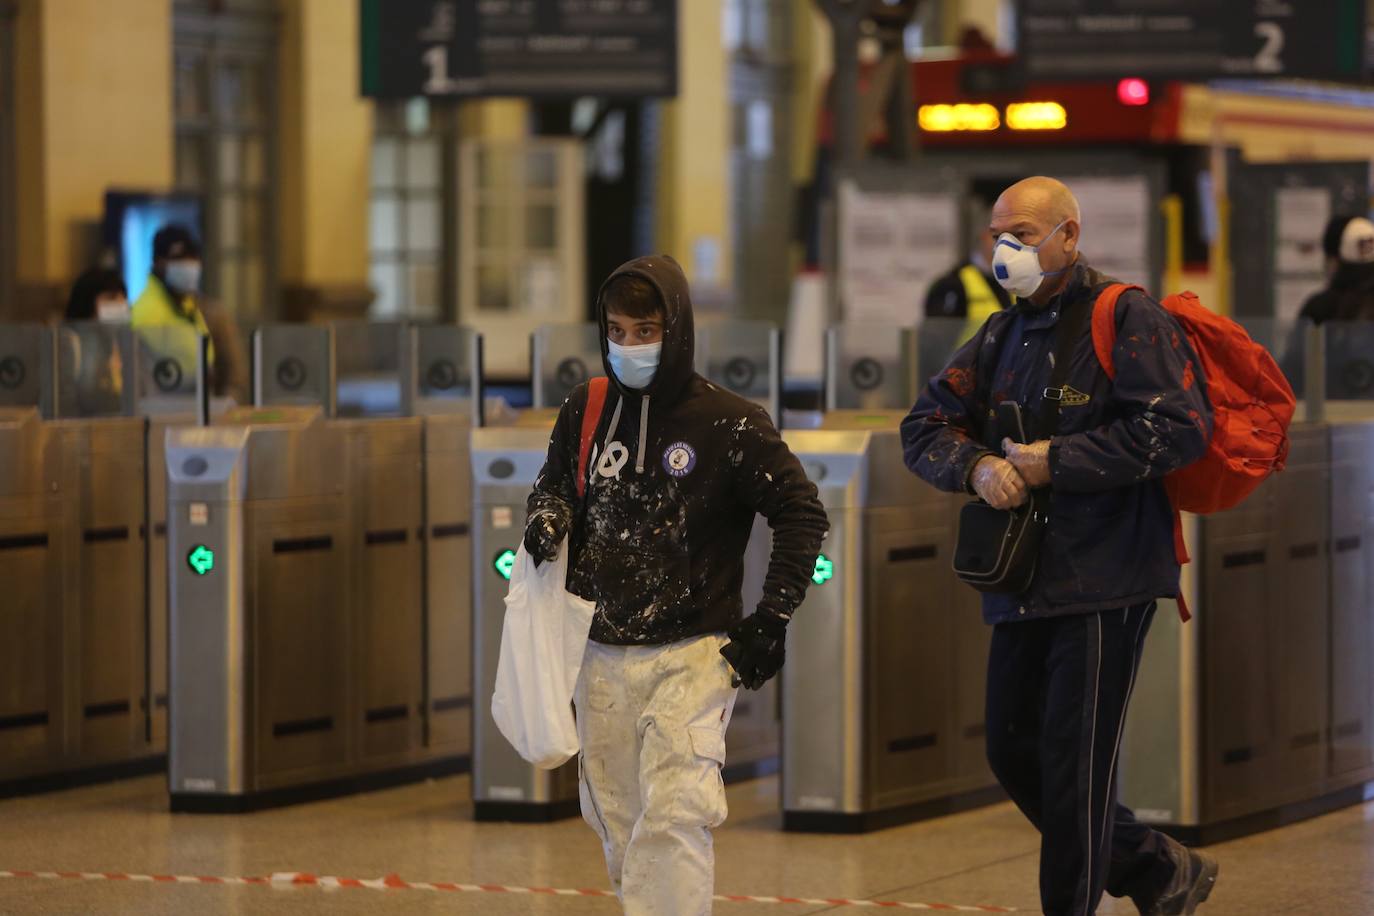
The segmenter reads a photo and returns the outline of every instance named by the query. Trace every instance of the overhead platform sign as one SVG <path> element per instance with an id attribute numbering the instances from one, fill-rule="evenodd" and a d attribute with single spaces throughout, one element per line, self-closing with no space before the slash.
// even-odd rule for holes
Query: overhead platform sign
<path id="1" fill-rule="evenodd" d="M 364 96 L 382 98 L 506 96 L 545 99 L 591 96 L 630 98 L 675 96 L 677 89 L 677 0 L 361 0 L 361 89 Z"/>
<path id="2" fill-rule="evenodd" d="M 1367 72 L 1365 58 L 1366 0 L 1018 0 L 1019 51 L 1031 80 L 1110 80 L 1125 77 L 1197 80 L 1220 78 L 1302 78 L 1360 82 Z"/>

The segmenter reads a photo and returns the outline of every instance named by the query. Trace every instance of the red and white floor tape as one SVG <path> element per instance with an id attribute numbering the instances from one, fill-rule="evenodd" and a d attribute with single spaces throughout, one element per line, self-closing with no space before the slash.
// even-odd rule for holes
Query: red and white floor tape
<path id="1" fill-rule="evenodd" d="M 321 876 L 296 872 L 275 873 L 266 877 L 236 877 L 185 875 L 164 875 L 97 872 L 0 870 L 0 879 L 27 879 L 148 882 L 168 884 L 243 885 L 306 887 L 334 889 L 410 890 L 436 892 L 520 894 L 614 898 L 613 893 L 607 890 L 530 887 L 450 882 L 412 882 L 393 875 L 373 879 Z M 718 894 L 714 899 L 719 902 L 783 905 L 823 905 L 970 913 L 1013 913 L 1014 908 L 996 906 L 826 898 Z"/>

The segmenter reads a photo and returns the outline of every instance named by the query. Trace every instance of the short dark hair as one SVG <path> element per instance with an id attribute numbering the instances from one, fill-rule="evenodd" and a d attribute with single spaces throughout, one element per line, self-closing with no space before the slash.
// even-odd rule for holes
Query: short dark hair
<path id="1" fill-rule="evenodd" d="M 602 303 L 603 313 L 617 313 L 636 319 L 647 319 L 665 316 L 664 305 L 655 286 L 643 278 L 630 275 L 624 275 L 613 278 L 602 293 Z"/>
<path id="2" fill-rule="evenodd" d="M 178 224 L 169 224 L 160 228 L 153 238 L 153 256 L 155 260 L 183 258 L 198 258 L 201 254 L 200 244 L 194 234 L 188 227 Z"/>
<path id="3" fill-rule="evenodd" d="M 102 268 L 91 268 L 81 274 L 75 282 L 69 298 L 64 317 L 69 322 L 93 320 L 96 316 L 96 300 L 101 296 L 107 294 L 117 294 L 127 297 L 127 290 L 123 281 L 119 274 L 113 270 Z"/>

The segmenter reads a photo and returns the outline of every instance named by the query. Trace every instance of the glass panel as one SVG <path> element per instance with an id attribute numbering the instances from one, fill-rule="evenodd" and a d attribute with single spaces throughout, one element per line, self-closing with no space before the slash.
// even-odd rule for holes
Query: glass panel
<path id="1" fill-rule="evenodd" d="M 525 233 L 526 237 L 525 242 L 527 248 L 539 250 L 549 250 L 556 249 L 558 240 L 557 227 L 557 207 L 546 204 L 533 204 L 526 207 Z"/>
<path id="2" fill-rule="evenodd" d="M 264 263 L 262 257 L 250 257 L 242 259 L 242 303 L 238 314 L 246 316 L 259 316 L 264 312 L 265 282 Z"/>
<path id="3" fill-rule="evenodd" d="M 377 137 L 373 140 L 371 163 L 371 187 L 376 188 L 392 188 L 398 185 L 400 141 L 393 137 Z"/>
<path id="4" fill-rule="evenodd" d="M 236 248 L 241 245 L 242 233 L 240 202 L 238 195 L 231 193 L 221 194 L 218 201 L 219 209 L 219 245 L 228 248 Z"/>
<path id="5" fill-rule="evenodd" d="M 241 247 L 248 251 L 261 252 L 267 248 L 267 240 L 265 236 L 265 228 L 262 216 L 263 206 L 262 202 L 257 195 L 244 195 L 240 198 L 242 234 Z"/>
<path id="6" fill-rule="evenodd" d="M 375 317 L 384 318 L 399 315 L 402 310 L 402 269 L 400 265 L 388 262 L 375 262 L 370 266 L 369 277 L 370 283 L 375 293 L 375 297 L 371 305 L 370 312 Z"/>
<path id="7" fill-rule="evenodd" d="M 137 381 L 137 394 L 141 410 L 147 409 L 147 401 L 152 400 L 171 409 L 178 404 L 184 409 L 190 409 L 194 399 L 199 350 L 199 334 L 187 324 L 150 326 L 137 329 L 139 344 Z"/>
<path id="8" fill-rule="evenodd" d="M 131 359 L 132 332 L 129 326 L 95 322 L 80 322 L 61 326 L 58 330 L 58 390 L 56 415 L 60 417 L 84 417 L 117 416 L 125 413 L 125 396 L 134 393 L 126 390 L 124 374 Z"/>
<path id="9" fill-rule="evenodd" d="M 708 320 L 698 326 L 696 336 L 696 365 L 704 368 L 703 375 L 708 379 L 743 397 L 750 399 L 772 411 L 773 382 L 775 375 L 772 344 L 775 328 L 770 322 L 738 320 Z"/>
<path id="10" fill-rule="evenodd" d="M 1360 412 L 1361 416 L 1374 415 L 1374 321 L 1332 321 L 1321 324 L 1325 337 L 1325 391 L 1327 401 L 1367 401 Z M 1344 411 L 1341 418 L 1345 418 L 1348 411 Z"/>
<path id="11" fill-rule="evenodd" d="M 230 133 L 220 134 L 218 145 L 219 149 L 219 179 L 221 186 L 237 186 L 242 178 L 241 161 L 241 141 L 237 135 Z"/>
<path id="12" fill-rule="evenodd" d="M 910 329 L 895 329 L 890 324 L 870 323 L 844 323 L 830 328 L 826 341 L 827 409 L 908 410 L 915 399 L 917 346 L 914 334 Z M 935 321 L 927 320 L 922 327 L 923 331 Z"/>
<path id="13" fill-rule="evenodd" d="M 435 325 L 416 328 L 417 353 L 415 390 L 417 397 L 416 414 L 451 413 L 472 413 L 472 330 L 451 325 Z"/>
<path id="14" fill-rule="evenodd" d="M 265 140 L 262 135 L 249 133 L 242 137 L 243 147 L 243 170 L 242 181 L 245 187 L 254 188 L 264 186 L 266 179 L 265 150 Z"/>
<path id="15" fill-rule="evenodd" d="M 406 157 L 405 178 L 407 186 L 412 189 L 439 189 L 441 181 L 441 144 L 436 138 L 417 138 L 406 144 L 405 159 Z"/>
<path id="16" fill-rule="evenodd" d="M 604 368 L 601 360 L 599 327 L 593 322 L 571 324 L 550 324 L 538 326 L 534 335 L 534 350 L 538 363 L 533 367 L 536 378 L 535 407 L 552 407 L 563 403 L 574 388 L 591 377 L 604 375 Z"/>
<path id="17" fill-rule="evenodd" d="M 220 116 L 230 123 L 251 124 L 261 122 L 264 112 L 263 88 L 260 70 L 262 63 L 256 60 L 238 60 L 227 62 L 218 70 L 216 83 L 220 105 Z"/>
<path id="18" fill-rule="evenodd" d="M 243 309 L 243 301 L 241 277 L 241 262 L 238 257 L 222 253 L 217 271 L 219 280 L 219 297 L 225 308 L 236 313 Z"/>
<path id="19" fill-rule="evenodd" d="M 176 140 L 176 182 L 179 187 L 198 189 L 205 185 L 205 177 L 203 152 L 204 148 L 202 137 L 197 135 L 179 134 Z"/>
<path id="20" fill-rule="evenodd" d="M 378 195 L 372 198 L 369 217 L 370 229 L 370 249 L 375 252 L 392 252 L 400 250 L 402 237 L 400 228 L 401 208 L 399 201 L 393 198 Z"/>
<path id="21" fill-rule="evenodd" d="M 504 249 L 509 245 L 511 228 L 510 212 L 508 207 L 497 204 L 479 204 L 478 209 L 478 228 L 476 242 L 479 248 L 489 250 Z"/>
<path id="22" fill-rule="evenodd" d="M 208 112 L 206 62 L 200 51 L 184 51 L 177 54 L 174 92 L 175 96 L 174 106 L 177 118 L 193 118 L 204 117 Z"/>
<path id="23" fill-rule="evenodd" d="M 409 312 L 413 317 L 434 318 L 440 314 L 440 295 L 441 271 L 438 262 L 411 262 L 408 270 L 409 276 L 410 307 Z"/>
<path id="24" fill-rule="evenodd" d="M 478 308 L 483 311 L 502 312 L 509 311 L 511 303 L 510 272 L 507 264 L 503 261 L 482 264 L 478 265 Z"/>
<path id="25" fill-rule="evenodd" d="M 411 197 L 406 208 L 407 226 L 406 244 L 408 251 L 438 254 L 441 248 L 442 228 L 442 210 L 438 199 Z"/>
<path id="26" fill-rule="evenodd" d="M 376 416 L 393 416 L 400 414 L 401 402 L 400 360 L 403 326 L 396 323 L 340 322 L 333 325 L 334 331 L 338 416 L 343 417 Z"/>
<path id="27" fill-rule="evenodd" d="M 49 329 L 40 324 L 0 324 L 0 406 L 39 407 L 47 395 L 43 379 L 50 371 L 49 356 L 52 344 Z"/>
<path id="28" fill-rule="evenodd" d="M 556 151 L 548 149 L 536 149 L 528 152 L 526 158 L 526 169 L 525 182 L 527 186 L 535 188 L 552 189 L 557 187 L 558 171 L 557 167 L 558 163 Z"/>

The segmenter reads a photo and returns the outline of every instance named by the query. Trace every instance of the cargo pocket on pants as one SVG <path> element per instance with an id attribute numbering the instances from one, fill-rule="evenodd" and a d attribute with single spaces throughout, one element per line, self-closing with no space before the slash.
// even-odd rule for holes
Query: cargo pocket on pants
<path id="1" fill-rule="evenodd" d="M 687 770 L 683 775 L 684 784 L 675 799 L 672 814 L 673 823 L 686 826 L 716 827 L 725 821 L 728 811 L 721 771 L 725 761 L 726 746 L 723 731 L 713 727 L 694 726 L 687 729 L 691 750 L 691 761 Z"/>
<path id="2" fill-rule="evenodd" d="M 584 820 L 594 831 L 603 845 L 607 842 L 607 829 L 597 800 L 586 775 L 584 755 L 578 754 L 578 763 L 579 800 L 581 813 Z"/>

